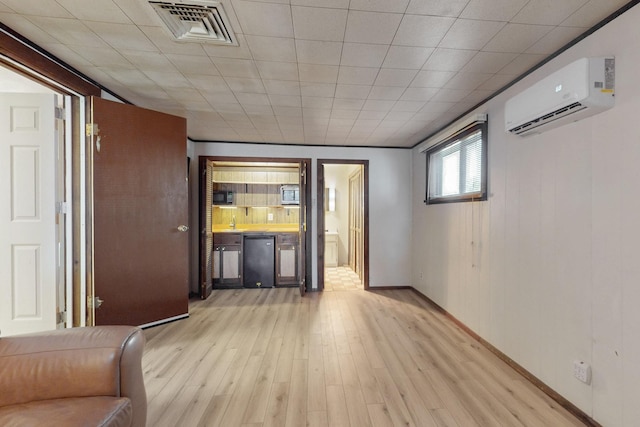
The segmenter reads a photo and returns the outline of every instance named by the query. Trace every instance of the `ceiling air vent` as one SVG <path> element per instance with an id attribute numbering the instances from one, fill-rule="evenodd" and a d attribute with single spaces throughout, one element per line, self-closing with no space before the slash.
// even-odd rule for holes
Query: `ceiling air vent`
<path id="1" fill-rule="evenodd" d="M 150 1 L 149 2 L 178 41 L 206 42 L 238 46 L 233 31 L 229 24 L 221 4 L 215 1 L 182 3 Z"/>

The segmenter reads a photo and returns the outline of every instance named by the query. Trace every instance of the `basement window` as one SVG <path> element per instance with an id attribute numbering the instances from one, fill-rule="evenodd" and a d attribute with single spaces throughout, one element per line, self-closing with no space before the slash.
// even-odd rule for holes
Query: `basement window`
<path id="1" fill-rule="evenodd" d="M 427 193 L 425 203 L 430 204 L 483 200 L 487 200 L 487 122 L 475 122 L 426 151 L 427 171 Z"/>

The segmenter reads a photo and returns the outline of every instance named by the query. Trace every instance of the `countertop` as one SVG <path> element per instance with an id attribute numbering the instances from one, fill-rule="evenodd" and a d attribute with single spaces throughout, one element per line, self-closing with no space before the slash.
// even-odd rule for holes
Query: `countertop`
<path id="1" fill-rule="evenodd" d="M 300 230 L 298 224 L 236 224 L 235 230 L 227 225 L 213 225 L 213 233 L 282 233 L 289 232 L 296 233 Z"/>

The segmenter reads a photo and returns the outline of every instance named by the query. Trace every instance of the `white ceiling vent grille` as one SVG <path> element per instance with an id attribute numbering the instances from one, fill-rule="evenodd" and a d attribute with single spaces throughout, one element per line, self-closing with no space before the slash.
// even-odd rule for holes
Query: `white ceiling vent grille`
<path id="1" fill-rule="evenodd" d="M 172 33 L 177 41 L 208 42 L 217 44 L 238 45 L 232 29 L 229 24 L 221 4 L 213 1 L 201 2 L 192 1 L 188 4 L 181 3 L 151 1 L 149 2 Z"/>

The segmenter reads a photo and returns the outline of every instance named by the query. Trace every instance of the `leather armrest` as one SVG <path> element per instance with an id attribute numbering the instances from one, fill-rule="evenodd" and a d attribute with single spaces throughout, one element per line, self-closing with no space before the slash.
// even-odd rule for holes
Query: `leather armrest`
<path id="1" fill-rule="evenodd" d="M 103 396 L 126 397 L 131 399 L 134 415 L 134 426 L 144 426 L 146 421 L 146 396 L 141 365 L 141 359 L 144 346 L 144 336 L 140 329 L 127 326 L 99 326 L 101 327 L 75 328 L 25 335 L 0 338 L 0 407 L 41 400 L 91 396 Z"/>

